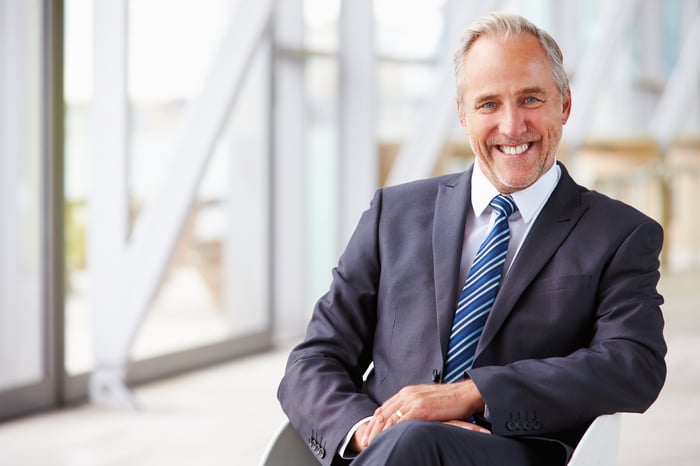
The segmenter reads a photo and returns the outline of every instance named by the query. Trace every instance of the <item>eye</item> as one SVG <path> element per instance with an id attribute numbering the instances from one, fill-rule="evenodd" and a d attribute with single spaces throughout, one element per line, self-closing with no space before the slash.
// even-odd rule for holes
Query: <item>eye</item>
<path id="1" fill-rule="evenodd" d="M 481 105 L 481 108 L 489 110 L 497 108 L 496 107 L 496 103 L 494 102 L 486 102 Z"/>
<path id="2" fill-rule="evenodd" d="M 542 101 L 539 99 L 533 96 L 529 96 L 524 99 L 525 104 L 536 104 Z"/>

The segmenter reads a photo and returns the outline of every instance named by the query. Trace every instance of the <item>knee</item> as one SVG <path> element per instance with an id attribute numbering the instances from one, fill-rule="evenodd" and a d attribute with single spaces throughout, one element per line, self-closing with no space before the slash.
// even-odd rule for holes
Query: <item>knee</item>
<path id="1" fill-rule="evenodd" d="M 377 437 L 373 443 L 376 443 L 375 447 L 387 454 L 384 464 L 402 466 L 409 464 L 440 464 L 440 449 L 437 431 L 438 423 L 426 421 L 405 421 L 397 424 Z"/>
<path id="2" fill-rule="evenodd" d="M 391 436 L 395 438 L 395 442 L 404 447 L 410 447 L 416 445 L 422 445 L 428 442 L 430 442 L 433 437 L 433 432 L 437 424 L 435 422 L 416 420 L 409 420 L 397 424 L 390 429 L 387 434 L 391 432 Z"/>

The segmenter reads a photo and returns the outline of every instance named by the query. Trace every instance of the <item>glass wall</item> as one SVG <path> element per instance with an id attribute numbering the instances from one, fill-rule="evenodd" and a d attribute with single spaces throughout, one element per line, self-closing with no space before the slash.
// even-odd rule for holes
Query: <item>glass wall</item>
<path id="1" fill-rule="evenodd" d="M 277 317 L 308 309 L 326 289 L 343 245 L 339 239 L 349 179 L 339 145 L 345 109 L 339 97 L 346 70 L 339 67 L 339 56 L 347 57 L 340 35 L 343 0 L 298 0 L 293 45 L 274 43 L 276 25 L 271 11 L 249 51 L 230 39 L 265 3 L 221 0 L 152 0 L 101 2 L 90 0 L 0 0 L 0 147 L 0 397 L 45 384 L 53 366 L 50 359 L 61 360 L 70 378 L 85 390 L 85 379 L 96 367 L 95 292 L 88 245 L 94 237 L 95 171 L 105 162 L 95 134 L 111 128 L 95 119 L 96 58 L 106 58 L 99 44 L 106 34 L 95 27 L 96 8 L 119 4 L 127 7 L 121 30 L 126 48 L 124 64 L 113 61 L 126 80 L 123 152 L 126 220 L 116 259 L 131 251 L 139 226 L 148 212 L 180 209 L 174 198 L 160 196 L 165 188 L 180 192 L 172 183 L 190 157 L 201 158 L 200 173 L 184 208 L 181 229 L 156 225 L 151 237 L 174 245 L 148 296 L 145 313 L 134 312 L 136 334 L 127 333 L 130 363 L 146 379 L 158 372 L 153 367 L 166 357 L 171 372 L 226 358 L 269 346 L 272 310 Z M 573 115 L 586 115 L 580 140 L 572 136 L 576 127 L 568 122 L 559 156 L 579 181 L 634 205 L 665 223 L 667 234 L 666 263 L 683 269 L 700 266 L 699 224 L 695 217 L 685 215 L 700 194 L 700 87 L 694 80 L 685 86 L 670 144 L 660 144 L 654 121 L 683 56 L 691 21 L 700 9 L 698 0 L 635 1 L 636 8 L 615 16 L 619 2 L 588 1 L 524 0 L 507 4 L 552 32 L 564 49 L 565 63 L 573 81 Z M 364 13 L 373 42 L 374 107 L 365 118 L 375 122 L 376 173 L 368 174 L 382 186 L 422 121 L 447 121 L 431 113 L 449 106 L 451 127 L 441 128 L 447 136 L 430 158 L 430 170 L 417 169 L 412 178 L 464 169 L 471 161 L 470 149 L 457 120 L 452 100 L 439 102 L 458 34 L 484 2 L 375 0 Z M 46 79 L 56 79 L 47 67 L 49 57 L 44 38 L 48 5 L 63 6 L 64 33 L 47 41 L 65 44 L 65 170 L 61 173 L 65 186 L 65 320 L 58 309 L 50 310 L 50 239 L 60 237 L 52 221 L 47 129 L 51 104 Z M 300 90 L 291 110 L 280 112 L 281 98 L 272 92 L 273 84 L 285 79 L 279 61 L 292 64 Z M 250 51 L 240 87 L 210 79 L 223 63 L 234 62 Z M 205 118 L 207 129 L 193 122 L 190 112 L 212 95 L 227 108 L 216 121 Z M 279 114 L 294 120 L 303 149 L 275 146 L 274 133 L 284 123 Z M 301 164 L 292 184 L 293 200 L 275 196 L 283 162 Z M 156 254 L 146 249 L 133 268 L 115 267 L 115 282 L 153 266 Z M 276 270 L 295 274 L 290 303 L 274 292 Z M 184 152 L 182 143 L 210 131 L 207 148 Z M 280 268 L 281 248 L 294 248 L 298 253 Z M 115 212 L 102 212 L 102 219 L 122 232 Z M 297 318 L 285 334 L 296 338 L 304 331 Z M 603 78 L 587 88 L 584 77 Z M 293 214 L 280 220 L 291 202 Z M 287 242 L 286 228 L 295 232 Z M 125 317 L 115 311 L 116 323 Z"/>
<path id="2" fill-rule="evenodd" d="M 42 9 L 41 2 L 0 1 L 0 76 L 0 391 L 36 384 L 45 377 L 47 349 L 44 340 L 45 321 L 44 308 L 44 248 L 42 232 L 47 226 L 43 200 L 44 194 L 44 120 L 43 111 L 44 83 L 42 79 L 44 62 Z"/>
<path id="3" fill-rule="evenodd" d="M 61 224 L 54 201 L 59 188 L 50 168 L 60 165 L 60 154 L 53 151 L 51 141 L 62 139 L 49 115 L 58 113 L 56 91 L 59 81 L 53 71 L 60 68 L 60 46 L 55 47 L 48 39 L 60 23 L 60 8 L 38 0 L 0 0 L 0 129 L 0 420 L 55 405 L 59 375 L 56 362 L 61 356 L 60 335 L 55 332 L 61 309 L 55 305 L 53 296 L 60 293 L 60 266 L 56 265 L 56 249 L 60 249 L 60 235 L 52 235 L 54 225 Z"/>
<path id="4" fill-rule="evenodd" d="M 165 277 L 146 320 L 134 344 L 133 355 L 137 359 L 188 349 L 264 330 L 269 326 L 269 230 L 270 186 L 268 182 L 270 168 L 269 143 L 269 46 L 262 43 L 251 65 L 245 83 L 217 144 L 202 181 L 188 219 Z M 144 187 L 153 182 L 155 171 L 142 169 L 140 175 L 144 180 Z M 148 146 L 144 144 L 138 157 L 146 158 L 149 154 Z"/>
<path id="5" fill-rule="evenodd" d="M 225 121 L 211 123 L 221 127 L 207 155 L 205 168 L 166 269 L 131 346 L 130 359 L 136 362 L 228 342 L 270 329 L 269 267 L 270 263 L 270 54 L 269 39 L 263 38 L 253 52 L 241 87 L 236 93 Z M 199 2 L 151 0 L 127 3 L 126 33 L 127 119 L 125 154 L 129 220 L 124 243 L 124 254 L 131 247 L 133 231 L 146 208 L 163 200 L 158 196 L 179 169 L 175 155 L 192 131 L 203 131 L 187 117 L 202 96 L 213 90 L 205 87 L 226 35 L 237 16 L 246 14 L 236 1 L 207 0 Z M 89 0 L 66 0 L 66 68 L 65 72 L 66 116 L 66 299 L 66 369 L 71 376 L 93 370 L 95 344 L 90 261 L 88 249 L 91 233 L 91 196 L 94 191 L 94 164 L 101 160 L 95 150 L 95 122 L 93 86 L 95 43 L 95 4 Z M 231 54 L 248 52 L 230 47 Z M 147 255 L 142 258 L 145 263 L 154 258 Z"/>

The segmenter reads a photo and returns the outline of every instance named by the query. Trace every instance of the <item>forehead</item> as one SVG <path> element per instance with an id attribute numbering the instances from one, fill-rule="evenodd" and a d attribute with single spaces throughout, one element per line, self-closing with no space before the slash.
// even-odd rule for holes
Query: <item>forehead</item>
<path id="1" fill-rule="evenodd" d="M 519 90 L 529 88 L 541 88 L 549 91 L 556 86 L 550 65 L 543 47 L 532 34 L 524 32 L 516 35 L 505 36 L 482 36 L 474 42 L 465 56 L 464 65 L 463 85 L 465 94 L 470 95 L 486 93 L 500 94 L 517 92 Z"/>

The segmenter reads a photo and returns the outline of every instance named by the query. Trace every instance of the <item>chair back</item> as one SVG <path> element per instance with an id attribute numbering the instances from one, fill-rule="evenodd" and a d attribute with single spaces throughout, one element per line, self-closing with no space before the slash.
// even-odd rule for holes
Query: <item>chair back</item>
<path id="1" fill-rule="evenodd" d="M 621 414 L 618 413 L 610 415 L 604 415 L 597 417 L 584 434 L 574 451 L 570 460 L 567 466 L 615 466 L 617 462 L 618 450 L 621 426 Z"/>
<path id="2" fill-rule="evenodd" d="M 289 422 L 285 421 L 280 427 L 275 434 L 268 445 L 259 466 L 317 466 L 319 463 L 308 447 Z"/>

